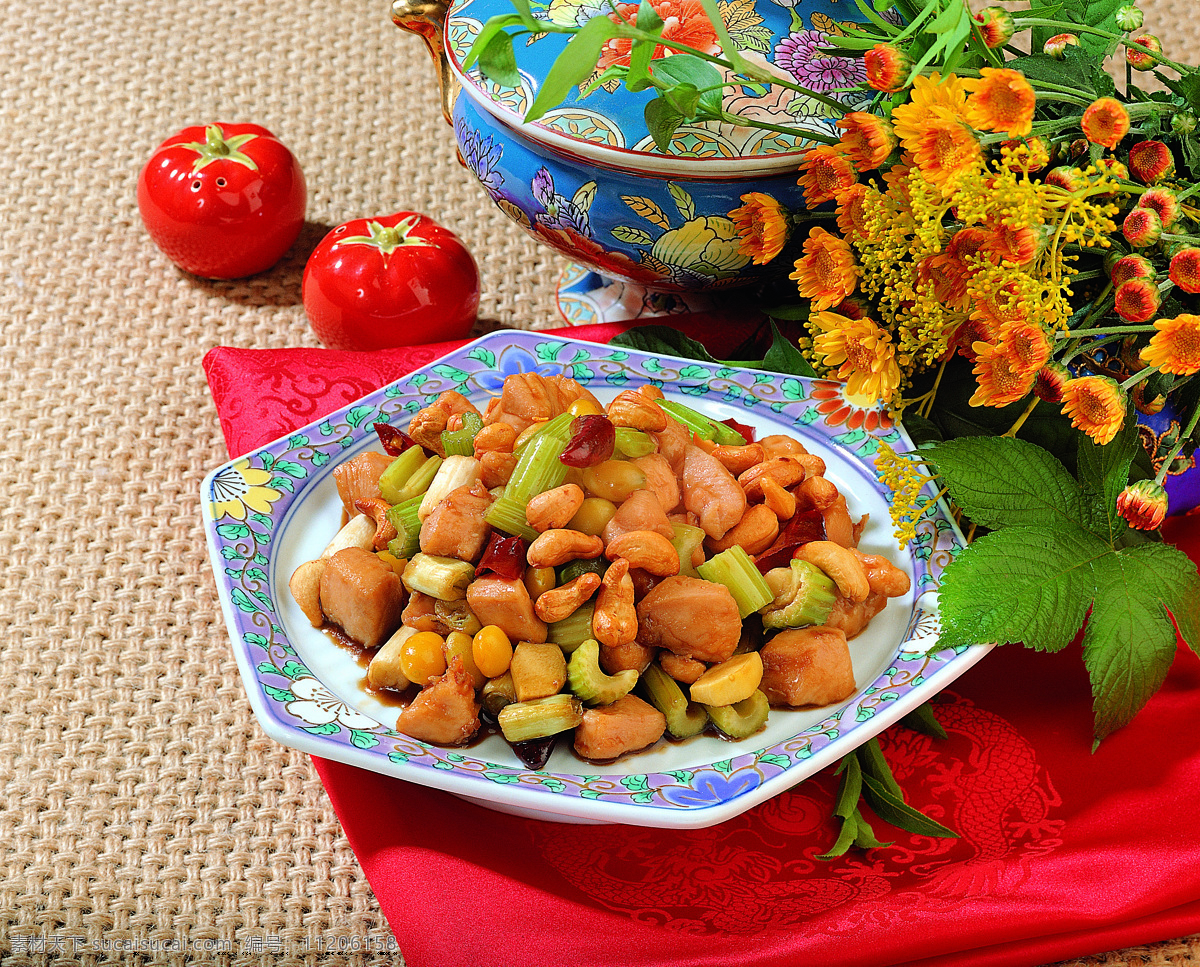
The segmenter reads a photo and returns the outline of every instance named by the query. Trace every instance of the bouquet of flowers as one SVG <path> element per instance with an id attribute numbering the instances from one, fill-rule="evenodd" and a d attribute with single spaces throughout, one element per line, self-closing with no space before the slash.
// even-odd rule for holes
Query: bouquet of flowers
<path id="1" fill-rule="evenodd" d="M 959 514 L 970 543 L 945 572 L 940 599 L 944 645 L 990 640 L 1058 651 L 1079 637 L 1095 700 L 1094 742 L 1127 723 L 1162 683 L 1175 654 L 1176 632 L 1194 649 L 1200 648 L 1200 585 L 1194 565 L 1158 533 L 1168 507 L 1164 479 L 1190 465 L 1200 408 L 1200 167 L 1200 70 L 1167 58 L 1136 5 L 1122 0 L 1056 0 L 974 10 L 961 0 L 854 0 L 865 21 L 824 34 L 818 55 L 855 67 L 844 89 L 815 91 L 732 41 L 716 0 L 700 0 L 716 42 L 695 47 L 655 0 L 602 7 L 570 21 L 534 17 L 527 0 L 514 0 L 515 13 L 488 23 L 471 55 L 500 77 L 512 60 L 511 36 L 550 29 L 575 34 L 530 113 L 535 116 L 569 94 L 618 83 L 648 94 L 646 121 L 661 147 L 680 124 L 704 121 L 778 127 L 778 121 L 734 112 L 713 90 L 777 86 L 819 101 L 837 121 L 834 133 L 799 128 L 812 144 L 798 168 L 807 208 L 790 211 L 767 194 L 748 194 L 730 215 L 744 254 L 759 263 L 789 262 L 793 298 L 766 295 L 768 313 L 802 326 L 799 348 L 808 373 L 845 381 L 847 395 L 860 405 L 884 404 L 920 445 L 911 453 L 884 450 L 879 466 L 893 493 L 893 517 L 900 542 L 913 538 L 928 508 L 917 495 L 932 478 Z M 1167 409 L 1174 415 L 1166 433 L 1139 432 L 1137 416 Z M 1123 53 L 1123 79 L 1105 65 Z"/>

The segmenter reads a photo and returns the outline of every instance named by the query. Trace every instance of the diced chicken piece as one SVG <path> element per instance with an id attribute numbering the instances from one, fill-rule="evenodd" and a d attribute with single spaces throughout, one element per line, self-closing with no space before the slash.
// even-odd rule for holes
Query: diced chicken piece
<path id="1" fill-rule="evenodd" d="M 638 641 L 646 646 L 667 648 L 676 654 L 707 662 L 721 662 L 732 656 L 741 637 L 742 625 L 737 605 L 731 593 L 722 585 L 690 577 L 677 575 L 667 577 L 639 602 L 637 607 L 638 623 Z"/>
<path id="2" fill-rule="evenodd" d="M 872 591 L 863 602 L 853 603 L 840 594 L 835 601 L 833 609 L 826 621 L 826 626 L 838 629 L 849 639 L 853 639 L 866 628 L 870 620 L 883 610 L 887 603 L 887 595 Z"/>
<path id="3" fill-rule="evenodd" d="M 708 668 L 705 664 L 693 658 L 677 655 L 667 650 L 662 650 L 659 654 L 658 661 L 664 671 L 675 680 L 686 684 L 690 684 L 697 680 Z"/>
<path id="4" fill-rule="evenodd" d="M 440 633 L 441 623 L 435 611 L 436 598 L 418 591 L 412 591 L 409 596 L 408 602 L 402 614 L 402 624 L 417 631 L 436 631 Z"/>
<path id="5" fill-rule="evenodd" d="M 635 641 L 615 646 L 601 645 L 599 651 L 599 663 L 602 669 L 610 675 L 614 675 L 623 670 L 631 669 L 641 673 L 655 657 L 657 650 Z"/>
<path id="6" fill-rule="evenodd" d="M 692 433 L 679 422 L 669 417 L 666 427 L 663 431 L 649 433 L 658 445 L 658 451 L 665 460 L 676 477 L 681 477 L 684 459 L 687 448 L 692 445 Z"/>
<path id="7" fill-rule="evenodd" d="M 645 487 L 657 497 L 661 506 L 666 513 L 672 513 L 681 501 L 681 493 L 676 475 L 668 461 L 658 452 L 631 461 L 646 477 Z"/>
<path id="8" fill-rule="evenodd" d="M 459 392 L 450 390 L 442 392 L 435 401 L 434 405 L 444 409 L 448 415 L 459 415 L 470 413 L 480 415 L 476 407 L 464 396 Z"/>
<path id="9" fill-rule="evenodd" d="M 454 655 L 445 674 L 422 689 L 415 698 L 399 715 L 396 726 L 397 731 L 419 740 L 445 746 L 459 745 L 470 739 L 479 728 L 479 705 L 476 700 L 473 679 L 464 667 L 461 657 Z"/>
<path id="10" fill-rule="evenodd" d="M 368 500 L 381 497 L 379 479 L 384 470 L 391 464 L 394 458 L 382 453 L 370 451 L 360 454 L 336 467 L 332 472 L 338 493 L 348 517 L 353 517 L 361 513 L 354 504 L 359 499 Z"/>
<path id="11" fill-rule="evenodd" d="M 405 591 L 399 577 L 392 568 L 371 552 L 356 546 L 339 551 L 327 559 L 320 581 L 320 599 L 322 611 L 330 621 L 340 626 L 348 636 L 369 649 L 379 647 L 400 625 L 405 602 Z"/>
<path id="12" fill-rule="evenodd" d="M 435 506 L 422 523 L 420 534 L 420 548 L 425 554 L 455 558 L 473 563 L 478 562 L 492 529 L 484 518 L 492 502 L 492 497 L 484 485 L 477 481 L 474 485 L 457 488 Z"/>
<path id="13" fill-rule="evenodd" d="M 621 503 L 613 516 L 605 526 L 601 536 L 606 547 L 616 538 L 625 533 L 645 530 L 659 534 L 669 540 L 673 538 L 674 532 L 661 504 L 656 495 L 648 490 L 637 490 Z"/>
<path id="14" fill-rule="evenodd" d="M 514 374 L 505 379 L 499 405 L 494 408 L 489 404 L 485 417 L 485 423 L 504 422 L 509 424 L 519 433 L 534 423 L 546 420 L 565 412 L 573 401 L 582 398 L 601 406 L 591 392 L 573 380 L 561 376 L 543 377 L 534 373 Z"/>
<path id="15" fill-rule="evenodd" d="M 854 695 L 856 688 L 850 654 L 845 635 L 838 629 L 827 626 L 818 626 L 784 631 L 772 638 L 759 652 L 764 670 L 760 688 L 772 703 L 794 707 L 825 706 L 843 701 Z"/>
<path id="16" fill-rule="evenodd" d="M 660 739 L 666 730 L 666 717 L 651 705 L 631 694 L 627 694 L 610 705 L 584 710 L 582 723 L 575 729 L 574 747 L 577 754 L 588 760 L 611 760 L 627 753 L 642 750 Z"/>
<path id="17" fill-rule="evenodd" d="M 684 507 L 698 516 L 700 526 L 710 538 L 719 539 L 740 521 L 747 508 L 746 494 L 735 477 L 715 458 L 694 446 L 689 446 L 685 453 L 682 477 Z"/>
<path id="18" fill-rule="evenodd" d="M 467 587 L 466 596 L 468 605 L 481 624 L 499 626 L 512 642 L 526 641 L 543 644 L 547 637 L 547 626 L 535 615 L 533 602 L 525 585 L 522 580 L 510 580 L 493 576 L 487 576 L 476 579 Z"/>

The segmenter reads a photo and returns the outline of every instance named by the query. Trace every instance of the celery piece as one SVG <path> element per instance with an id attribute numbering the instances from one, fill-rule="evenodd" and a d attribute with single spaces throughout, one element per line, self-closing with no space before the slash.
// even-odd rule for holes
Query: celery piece
<path id="1" fill-rule="evenodd" d="M 593 637 L 592 623 L 594 612 L 594 602 L 588 601 L 565 619 L 548 624 L 547 640 L 557 645 L 566 653 L 572 653 L 587 640 Z"/>
<path id="2" fill-rule="evenodd" d="M 640 681 L 640 689 L 651 704 L 665 716 L 667 721 L 667 731 L 675 738 L 687 738 L 700 733 L 708 722 L 708 714 L 704 707 L 688 700 L 677 682 L 656 663 L 652 663 L 643 671 Z"/>
<path id="3" fill-rule="evenodd" d="M 431 455 L 425 461 L 411 476 L 407 482 L 399 489 L 398 495 L 401 501 L 425 494 L 442 464 L 442 458 L 436 455 Z"/>
<path id="4" fill-rule="evenodd" d="M 497 716 L 500 727 L 505 739 L 511 743 L 546 737 L 571 729 L 579 725 L 583 719 L 583 706 L 579 699 L 572 695 L 561 693 L 555 695 L 523 702 L 514 702 L 504 706 Z"/>
<path id="5" fill-rule="evenodd" d="M 475 568 L 472 564 L 453 558 L 417 553 L 409 561 L 402 576 L 403 583 L 409 591 L 417 591 L 443 601 L 455 601 L 463 599 L 467 588 L 474 579 Z"/>
<path id="6" fill-rule="evenodd" d="M 639 680 L 638 672 L 631 668 L 623 670 L 614 675 L 607 675 L 599 666 L 599 643 L 593 638 L 588 638 L 572 652 L 567 668 L 567 683 L 571 691 L 588 706 L 598 706 L 609 705 L 630 692 Z"/>
<path id="7" fill-rule="evenodd" d="M 789 567 L 772 569 L 764 579 L 773 594 L 773 600 L 760 610 L 764 627 L 769 629 L 792 628 L 824 624 L 832 611 L 837 596 L 836 585 L 824 572 L 809 562 L 793 559 Z"/>
<path id="8" fill-rule="evenodd" d="M 700 577 L 711 582 L 724 585 L 734 597 L 739 609 L 740 617 L 744 619 L 773 600 L 773 594 L 756 566 L 742 547 L 735 545 L 713 557 L 697 568 Z"/>
<path id="9" fill-rule="evenodd" d="M 680 575 L 691 577 L 699 576 L 696 568 L 692 563 L 693 555 L 696 548 L 702 548 L 706 534 L 702 528 L 686 524 L 672 522 L 672 527 L 674 534 L 671 542 L 677 553 L 680 564 Z"/>
<path id="10" fill-rule="evenodd" d="M 657 445 L 649 435 L 642 431 L 626 427 L 617 427 L 615 433 L 615 453 L 627 459 L 637 459 L 655 452 Z"/>
<path id="11" fill-rule="evenodd" d="M 567 583 L 585 573 L 594 573 L 603 578 L 610 562 L 602 557 L 572 560 L 558 568 L 556 579 L 559 586 Z"/>
<path id="12" fill-rule="evenodd" d="M 400 494 L 403 487 L 425 460 L 424 451 L 418 446 L 413 446 L 404 451 L 384 470 L 379 479 L 380 495 L 390 504 L 397 504 L 403 499 Z"/>
<path id="13" fill-rule="evenodd" d="M 566 428 L 566 440 L 570 439 L 570 427 L 575 417 L 569 413 L 565 413 L 539 424 L 535 424 L 526 432 L 519 434 L 513 452 L 519 456 L 526 451 L 530 442 L 542 433 L 548 430 L 553 433 L 560 434 Z"/>
<path id="14" fill-rule="evenodd" d="M 564 483 L 569 469 L 558 459 L 570 436 L 571 414 L 564 414 L 549 421 L 532 436 L 523 450 L 505 488 L 505 495 L 522 502 L 523 507 L 534 496 Z"/>
<path id="15" fill-rule="evenodd" d="M 483 425 L 482 419 L 477 413 L 467 412 L 462 415 L 462 429 L 451 431 L 443 431 L 441 435 L 442 444 L 447 456 L 459 455 L 474 456 L 474 438 Z"/>
<path id="16" fill-rule="evenodd" d="M 679 402 L 671 400 L 658 400 L 659 404 L 672 416 L 705 439 L 710 440 L 719 445 L 742 446 L 746 444 L 746 440 L 741 433 L 722 423 L 711 419 Z"/>
<path id="17" fill-rule="evenodd" d="M 485 515 L 485 520 L 497 530 L 507 534 L 519 536 L 529 541 L 536 539 L 539 533 L 528 524 L 526 516 L 527 501 L 523 502 L 514 501 L 505 494 L 492 503 Z"/>
<path id="18" fill-rule="evenodd" d="M 389 541 L 388 550 L 398 558 L 410 558 L 419 551 L 419 540 L 421 525 L 418 513 L 423 497 L 418 495 L 393 505 L 387 512 L 387 518 L 397 532 L 397 537 Z"/>
<path id="19" fill-rule="evenodd" d="M 740 739 L 748 737 L 759 731 L 767 722 L 769 711 L 769 702 L 762 690 L 757 690 L 748 698 L 735 704 L 724 706 L 704 706 L 710 718 L 721 732 L 733 739 Z"/>

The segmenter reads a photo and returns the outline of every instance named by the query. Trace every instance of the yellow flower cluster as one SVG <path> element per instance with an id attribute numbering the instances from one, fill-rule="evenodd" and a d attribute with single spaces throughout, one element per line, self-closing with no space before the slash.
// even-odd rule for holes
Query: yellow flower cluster
<path id="1" fill-rule="evenodd" d="M 908 454 L 898 454 L 888 443 L 880 441 L 875 460 L 876 470 L 882 483 L 892 491 L 891 515 L 894 526 L 894 534 L 902 550 L 916 535 L 916 526 L 922 517 L 936 501 L 938 497 L 928 498 L 923 494 L 925 486 L 936 479 L 927 473 L 919 460 Z"/>

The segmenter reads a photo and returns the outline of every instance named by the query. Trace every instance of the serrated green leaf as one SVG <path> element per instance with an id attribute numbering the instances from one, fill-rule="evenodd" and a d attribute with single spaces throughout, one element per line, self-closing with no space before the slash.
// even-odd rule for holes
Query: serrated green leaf
<path id="1" fill-rule="evenodd" d="M 1094 584 L 1091 563 L 1111 550 L 1107 544 L 1077 525 L 1063 526 L 1010 527 L 975 538 L 944 571 L 939 593 L 939 607 L 943 623 L 938 647 L 952 647 L 983 642 L 1022 643 L 1037 650 L 1056 651 L 1068 645 L 1082 624 L 1092 598 Z"/>
<path id="2" fill-rule="evenodd" d="M 1077 452 L 1077 473 L 1084 490 L 1085 521 L 1091 530 L 1112 546 L 1129 527 L 1117 511 L 1116 501 L 1129 480 L 1130 469 L 1137 450 L 1140 446 L 1136 420 L 1130 417 L 1120 433 L 1106 445 L 1098 445 L 1089 437 L 1082 435 Z"/>
<path id="3" fill-rule="evenodd" d="M 1022 440 L 1004 437 L 968 437 L 937 443 L 924 452 L 929 454 L 955 502 L 973 522 L 989 528 L 1039 526 L 1054 521 L 1077 525 L 1083 516 L 1082 489 L 1057 459 L 1046 450 Z"/>

